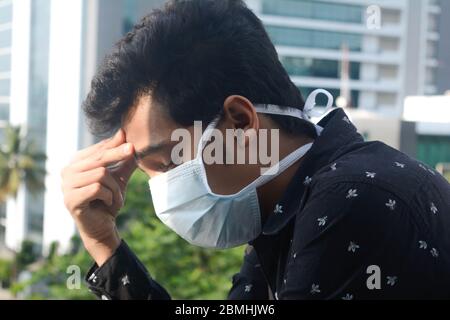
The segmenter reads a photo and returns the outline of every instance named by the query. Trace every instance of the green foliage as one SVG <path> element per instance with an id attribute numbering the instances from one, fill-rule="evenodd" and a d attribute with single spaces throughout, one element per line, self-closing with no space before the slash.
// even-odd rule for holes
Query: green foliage
<path id="1" fill-rule="evenodd" d="M 450 172 L 449 172 L 445 174 L 444 175 L 444 176 L 447 180 L 448 181 L 450 182 Z"/>
<path id="2" fill-rule="evenodd" d="M 9 260 L 0 259 L 0 282 L 4 287 L 8 286 L 10 281 L 12 277 L 13 269 L 13 262 Z"/>
<path id="3" fill-rule="evenodd" d="M 23 270 L 25 267 L 34 262 L 38 259 L 38 255 L 35 251 L 35 245 L 32 241 L 28 240 L 24 240 L 21 245 L 21 250 L 16 256 L 16 260 L 17 266 L 19 270 Z"/>
<path id="4" fill-rule="evenodd" d="M 92 261 L 88 254 L 83 250 L 80 250 L 77 254 L 73 255 L 69 254 L 55 256 L 51 259 L 47 259 L 40 268 L 32 273 L 31 279 L 19 283 L 15 283 L 11 290 L 13 294 L 17 294 L 28 288 L 33 288 L 31 294 L 26 298 L 31 299 L 67 299 L 71 300 L 84 299 L 95 299 L 85 286 L 82 278 L 80 289 L 68 289 L 67 284 L 68 277 L 72 274 L 68 273 L 68 267 L 72 265 L 76 265 L 82 270 L 87 270 L 92 263 Z"/>
<path id="5" fill-rule="evenodd" d="M 117 223 L 123 238 L 149 270 L 153 278 L 166 288 L 174 299 L 225 299 L 231 284 L 231 276 L 238 271 L 242 262 L 243 252 L 243 247 L 223 251 L 203 249 L 190 245 L 162 224 L 154 213 L 148 188 L 147 178 L 142 172 L 136 172 L 129 183 L 126 204 L 118 218 Z M 13 292 L 17 293 L 32 285 L 43 284 L 48 288 L 45 292 L 31 293 L 29 299 L 93 299 L 94 295 L 89 292 L 83 283 L 80 290 L 69 290 L 66 285 L 68 276 L 67 269 L 70 265 L 77 265 L 85 273 L 92 264 L 92 260 L 83 248 L 78 237 L 74 237 L 71 251 L 64 255 L 56 255 L 56 246 L 53 245 L 47 258 L 40 269 L 35 271 L 31 279 L 24 283 L 16 284 L 13 288 Z"/>
<path id="6" fill-rule="evenodd" d="M 4 201 L 10 196 L 16 197 L 20 184 L 24 182 L 28 190 L 34 195 L 45 188 L 44 179 L 46 173 L 44 167 L 44 162 L 46 159 L 46 155 L 39 151 L 34 143 L 26 138 L 23 134 L 20 126 L 12 127 L 10 126 L 5 129 L 6 137 L 5 143 L 0 147 L 0 202 Z"/>

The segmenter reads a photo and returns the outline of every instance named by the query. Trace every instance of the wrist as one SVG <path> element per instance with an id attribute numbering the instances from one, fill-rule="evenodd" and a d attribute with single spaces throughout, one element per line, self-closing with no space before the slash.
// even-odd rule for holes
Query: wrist
<path id="1" fill-rule="evenodd" d="M 116 229 L 111 234 L 101 239 L 87 239 L 83 242 L 86 249 L 91 256 L 99 267 L 103 265 L 114 253 L 121 244 L 121 239 L 119 234 Z"/>

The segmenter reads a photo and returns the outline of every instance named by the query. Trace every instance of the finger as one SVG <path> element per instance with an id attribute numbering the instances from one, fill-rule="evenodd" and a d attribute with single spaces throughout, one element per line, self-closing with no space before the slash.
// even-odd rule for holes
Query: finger
<path id="1" fill-rule="evenodd" d="M 135 159 L 134 160 L 134 157 L 129 159 L 124 162 L 114 170 L 112 171 L 115 176 L 119 179 L 120 183 L 120 184 L 124 189 L 127 184 L 129 179 L 135 170 L 136 170 L 137 166 Z"/>
<path id="2" fill-rule="evenodd" d="M 108 173 L 108 169 L 104 167 L 100 167 L 87 171 L 83 172 L 73 175 L 69 178 L 66 179 L 63 183 L 63 189 L 72 189 L 81 188 L 92 184 L 98 182 L 102 183 L 106 183 L 107 180 L 112 179 L 114 180 L 110 174 Z"/>
<path id="3" fill-rule="evenodd" d="M 110 137 L 112 138 L 105 139 L 96 144 L 93 145 L 77 152 L 71 162 L 74 163 L 81 160 L 93 155 L 101 150 L 106 149 L 117 147 L 125 142 L 125 135 L 122 129 L 119 129 L 114 136 Z"/>
<path id="4" fill-rule="evenodd" d="M 68 207 L 71 212 L 75 212 L 79 208 L 89 205 L 90 202 L 97 200 L 104 202 L 105 205 L 109 207 L 113 205 L 113 195 L 111 191 L 100 183 L 96 183 L 77 189 L 73 189 L 70 195 L 70 199 L 77 199 L 68 203 Z"/>
<path id="5" fill-rule="evenodd" d="M 99 182 L 104 186 L 111 190 L 113 194 L 113 209 L 119 210 L 123 205 L 123 197 L 122 190 L 118 182 L 112 175 L 109 170 L 103 167 L 102 167 L 86 172 L 81 173 L 84 177 L 89 183 L 82 184 L 83 181 L 79 181 L 81 187 L 97 182 Z M 92 172 L 89 175 L 88 172 Z"/>
<path id="6" fill-rule="evenodd" d="M 100 150 L 106 144 L 109 139 L 105 139 L 96 144 L 90 146 L 75 153 L 75 154 L 71 160 L 70 163 L 75 163 L 83 159 Z"/>
<path id="7" fill-rule="evenodd" d="M 70 179 L 65 180 L 69 182 L 67 182 L 63 185 L 63 189 L 66 190 L 81 188 L 95 183 L 100 182 L 104 186 L 111 190 L 113 194 L 113 204 L 114 208 L 119 209 L 123 206 L 123 196 L 122 191 L 118 183 L 107 169 L 103 167 L 101 167 L 92 170 L 80 173 L 74 176 Z"/>
<path id="8" fill-rule="evenodd" d="M 114 148 L 100 151 L 95 154 L 72 165 L 71 170 L 73 172 L 79 172 L 88 171 L 100 167 L 106 167 L 114 164 L 118 162 L 127 160 L 133 157 L 134 150 L 132 144 L 126 143 Z"/>

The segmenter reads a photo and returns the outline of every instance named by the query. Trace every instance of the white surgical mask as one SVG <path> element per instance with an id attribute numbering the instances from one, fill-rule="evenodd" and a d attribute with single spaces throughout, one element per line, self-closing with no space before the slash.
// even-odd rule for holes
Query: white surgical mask
<path id="1" fill-rule="evenodd" d="M 231 195 L 222 195 L 214 193 L 209 187 L 202 156 L 203 149 L 210 135 L 218 120 L 217 118 L 208 127 L 202 136 L 195 158 L 180 165 L 169 171 L 156 176 L 149 180 L 153 203 L 156 214 L 161 221 L 179 235 L 193 245 L 203 247 L 224 249 L 241 245 L 255 239 L 261 232 L 261 215 L 258 201 L 257 188 L 263 185 L 276 177 L 306 154 L 311 147 L 312 143 L 304 145 L 291 153 L 262 175 L 238 192 Z M 327 95 L 328 101 L 327 109 L 331 107 L 333 100 L 331 94 L 321 88 L 311 93 L 306 102 L 303 110 L 272 105 L 255 105 L 257 113 L 273 114 L 297 117 L 306 120 L 310 120 L 310 113 L 315 104 L 315 98 L 318 93 L 323 93 Z M 321 133 L 322 128 L 316 126 L 317 132 Z"/>

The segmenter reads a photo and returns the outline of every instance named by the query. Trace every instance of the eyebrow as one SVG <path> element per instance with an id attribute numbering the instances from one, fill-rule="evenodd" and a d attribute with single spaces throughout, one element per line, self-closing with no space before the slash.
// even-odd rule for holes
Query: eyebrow
<path id="1" fill-rule="evenodd" d="M 150 155 L 158 152 L 170 146 L 172 146 L 172 142 L 161 142 L 156 144 L 148 146 L 141 150 L 135 152 L 134 156 L 136 160 L 140 160 Z"/>

